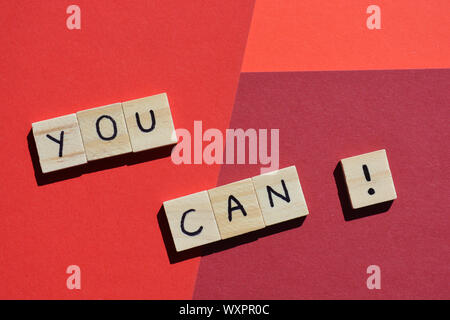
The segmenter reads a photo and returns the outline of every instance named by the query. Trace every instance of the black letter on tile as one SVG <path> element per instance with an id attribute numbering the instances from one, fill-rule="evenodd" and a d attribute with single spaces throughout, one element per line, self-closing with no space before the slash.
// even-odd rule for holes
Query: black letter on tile
<path id="1" fill-rule="evenodd" d="M 152 123 L 150 128 L 148 129 L 143 128 L 141 122 L 140 123 L 140 118 L 138 112 L 135 113 L 137 124 L 140 130 L 147 133 L 153 131 L 155 127 L 155 118 L 153 110 L 149 110 L 150 114 Z"/>
<path id="2" fill-rule="evenodd" d="M 269 186 L 267 186 L 267 190 L 269 198 L 270 206 L 273 207 L 274 207 L 274 201 L 273 203 L 272 193 L 289 203 L 290 202 L 290 198 L 284 180 L 281 180 L 281 181 L 285 195 L 286 196 L 284 196 L 279 193 L 275 191 Z"/>
<path id="3" fill-rule="evenodd" d="M 232 212 L 235 210 L 241 210 L 244 216 L 248 215 L 247 214 L 244 208 L 240 202 L 232 195 L 230 195 L 228 199 L 228 219 L 231 223 L 232 219 Z M 233 207 L 232 206 L 231 201 L 234 201 L 237 205 Z"/>
<path id="4" fill-rule="evenodd" d="M 56 139 L 48 134 L 47 133 L 46 137 L 55 142 L 59 144 L 59 157 L 62 157 L 63 155 L 63 145 L 64 131 L 61 131 L 60 134 L 60 140 Z"/>
<path id="5" fill-rule="evenodd" d="M 195 212 L 195 210 L 194 209 L 190 209 L 183 213 L 181 220 L 181 229 L 183 233 L 189 236 L 195 236 L 201 233 L 202 229 L 203 231 L 203 226 L 200 226 L 196 231 L 192 232 L 187 231 L 184 226 L 184 222 L 187 214 L 191 212 Z"/>
<path id="6" fill-rule="evenodd" d="M 103 140 L 108 141 L 114 139 L 117 135 L 117 126 L 115 121 L 111 116 L 105 115 L 103 115 L 97 119 L 96 124 L 96 128 L 98 136 Z M 105 118 L 105 119 L 109 119 L 112 123 L 114 132 L 113 132 L 112 136 L 108 137 L 105 137 L 101 134 L 100 129 L 100 121 Z"/>

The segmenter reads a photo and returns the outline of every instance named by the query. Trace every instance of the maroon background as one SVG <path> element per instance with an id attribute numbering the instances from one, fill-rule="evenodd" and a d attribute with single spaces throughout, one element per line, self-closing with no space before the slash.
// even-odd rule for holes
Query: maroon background
<path id="1" fill-rule="evenodd" d="M 296 164 L 310 213 L 302 226 L 207 256 L 202 258 L 194 295 L 196 299 L 304 299 L 329 298 L 449 298 L 449 262 L 448 175 L 448 143 L 449 139 L 448 118 L 450 70 L 407 70 L 401 71 L 314 72 L 280 73 L 243 73 L 241 76 L 230 128 L 280 128 L 280 167 Z M 386 148 L 398 197 L 387 212 L 347 221 L 344 217 L 333 173 L 339 159 Z M 259 174 L 259 166 L 225 165 L 221 169 L 218 185 Z M 381 268 L 382 290 L 368 290 L 366 286 L 366 268 L 373 263 Z"/>

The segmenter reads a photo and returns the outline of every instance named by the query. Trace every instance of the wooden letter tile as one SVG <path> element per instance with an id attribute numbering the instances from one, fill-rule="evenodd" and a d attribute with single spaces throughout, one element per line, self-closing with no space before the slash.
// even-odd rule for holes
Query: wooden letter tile
<path id="1" fill-rule="evenodd" d="M 308 210 L 295 165 L 286 168 L 260 175 L 252 178 L 264 221 L 267 226 L 308 215 Z"/>
<path id="2" fill-rule="evenodd" d="M 264 222 L 251 179 L 246 179 L 215 188 L 208 191 L 215 217 L 219 228 L 220 234 L 222 239 L 226 239 L 232 237 L 265 227 Z"/>
<path id="3" fill-rule="evenodd" d="M 137 152 L 177 143 L 177 138 L 166 93 L 156 95 L 130 101 L 123 102 L 123 108 L 126 122 L 132 146 L 133 152 Z"/>
<path id="4" fill-rule="evenodd" d="M 131 152 L 131 146 L 124 117 L 121 102 L 109 105 L 77 112 L 77 116 L 86 153 L 87 159 L 89 161 L 95 160 Z"/>
<path id="5" fill-rule="evenodd" d="M 396 199 L 397 197 L 387 157 L 385 149 L 352 157 L 341 160 L 342 167 L 347 186 L 352 207 L 355 209 L 368 206 L 379 203 Z"/>
<path id="6" fill-rule="evenodd" d="M 207 191 L 203 191 L 179 198 L 164 202 L 164 207 L 174 242 L 177 251 L 181 251 L 216 241 L 221 239 Z"/>
<path id="7" fill-rule="evenodd" d="M 76 115 L 70 114 L 68 115 L 33 123 L 32 126 L 33 135 L 35 140 L 41 168 L 42 172 L 45 173 L 79 165 L 87 162 L 84 148 Z"/>

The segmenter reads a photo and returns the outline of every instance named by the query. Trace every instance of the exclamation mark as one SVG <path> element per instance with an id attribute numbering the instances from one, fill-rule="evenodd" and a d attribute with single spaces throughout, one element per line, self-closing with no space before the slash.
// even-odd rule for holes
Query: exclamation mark
<path id="1" fill-rule="evenodd" d="M 365 178 L 369 183 L 371 180 L 371 179 L 369 171 L 367 165 L 363 164 L 365 165 L 362 166 L 365 177 Z M 369 195 L 371 195 L 375 194 L 375 190 L 373 188 L 369 188 L 368 191 Z"/>

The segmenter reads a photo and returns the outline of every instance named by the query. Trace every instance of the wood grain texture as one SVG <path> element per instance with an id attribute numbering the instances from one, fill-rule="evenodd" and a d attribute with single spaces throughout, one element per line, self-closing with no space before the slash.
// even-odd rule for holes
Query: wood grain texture
<path id="1" fill-rule="evenodd" d="M 70 114 L 64 116 L 55 118 L 33 123 L 32 127 L 33 134 L 35 141 L 42 173 L 46 173 L 83 164 L 87 162 L 84 148 L 76 115 Z"/>
<path id="2" fill-rule="evenodd" d="M 341 161 L 342 166 L 352 207 L 355 209 L 379 203 L 396 199 L 397 197 L 385 149 L 381 150 L 343 159 Z M 367 166 L 368 173 L 370 177 L 366 177 L 363 166 Z"/>
<path id="3" fill-rule="evenodd" d="M 246 179 L 208 190 L 209 195 L 216 220 L 222 239 L 225 239 L 256 230 L 260 229 L 265 227 L 264 221 L 261 212 L 256 196 L 252 181 L 251 179 Z M 233 208 L 238 205 L 233 199 L 229 205 L 231 195 L 244 207 L 246 216 L 241 209 L 232 210 L 230 222 L 229 218 L 229 207 Z"/>
<path id="4" fill-rule="evenodd" d="M 208 194 L 205 190 L 200 192 L 164 202 L 164 207 L 167 218 L 177 252 L 206 244 L 216 241 L 221 239 L 209 198 Z M 183 220 L 183 215 L 185 216 Z"/>
<path id="5" fill-rule="evenodd" d="M 127 153 L 132 151 L 121 103 L 113 104 L 77 112 L 77 116 L 86 153 L 87 160 L 91 161 L 104 158 Z M 107 139 L 102 139 L 102 137 Z"/>
<path id="6" fill-rule="evenodd" d="M 265 225 L 271 225 L 308 215 L 308 209 L 301 186 L 297 171 L 295 165 L 282 169 L 260 175 L 252 178 L 253 183 L 264 220 Z M 274 192 L 278 193 L 281 197 L 275 194 Z"/>
<path id="7" fill-rule="evenodd" d="M 124 114 L 133 151 L 137 152 L 178 143 L 168 100 L 166 93 L 159 94 L 122 103 Z"/>

